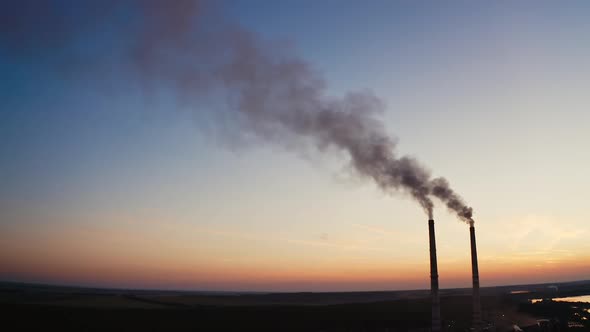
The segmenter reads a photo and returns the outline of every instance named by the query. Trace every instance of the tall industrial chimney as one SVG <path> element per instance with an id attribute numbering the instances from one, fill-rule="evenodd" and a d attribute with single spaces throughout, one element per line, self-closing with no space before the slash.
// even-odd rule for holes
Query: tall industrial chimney
<path id="1" fill-rule="evenodd" d="M 432 326 L 431 328 L 432 332 L 441 332 L 440 307 L 439 291 L 438 274 L 437 263 L 436 246 L 434 224 L 434 220 L 430 218 L 428 222 L 429 226 L 430 256 L 430 266 L 431 288 L 432 314 Z"/>
<path id="2" fill-rule="evenodd" d="M 478 261 L 477 256 L 476 242 L 475 235 L 475 231 L 473 223 L 471 223 L 470 226 L 471 258 L 472 262 L 472 269 L 473 291 L 473 331 L 478 332 L 482 331 L 481 311 L 480 293 L 479 284 Z"/>

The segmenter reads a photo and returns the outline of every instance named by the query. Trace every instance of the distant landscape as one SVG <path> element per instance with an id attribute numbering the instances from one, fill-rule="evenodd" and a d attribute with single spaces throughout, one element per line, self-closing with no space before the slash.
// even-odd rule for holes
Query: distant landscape
<path id="1" fill-rule="evenodd" d="M 206 330 L 227 331 L 246 330 L 269 331 L 423 331 L 430 329 L 430 290 L 365 292 L 297 293 L 257 293 L 139 290 L 83 288 L 17 283 L 0 283 L 0 304 L 9 324 L 23 330 L 44 329 L 66 331 L 125 331 L 130 330 L 163 331 L 193 331 Z M 571 329 L 568 325 L 576 316 L 585 329 L 589 328 L 587 321 L 575 314 L 579 308 L 588 313 L 589 303 L 576 305 L 572 310 L 572 304 L 547 300 L 553 298 L 590 295 L 590 280 L 560 283 L 487 287 L 481 289 L 483 317 L 488 329 L 499 331 L 513 331 L 515 325 L 524 330 L 536 331 L 540 328 L 539 321 L 554 319 L 562 325 L 561 330 Z M 471 288 L 441 289 L 441 313 L 444 331 L 467 331 L 471 323 Z M 547 299 L 533 304 L 531 299 Z"/>

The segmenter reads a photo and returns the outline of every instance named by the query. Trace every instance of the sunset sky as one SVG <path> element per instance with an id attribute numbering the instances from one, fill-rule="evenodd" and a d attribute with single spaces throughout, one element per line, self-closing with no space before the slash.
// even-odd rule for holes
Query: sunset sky
<path id="1" fill-rule="evenodd" d="M 76 1 L 57 1 L 42 10 L 27 9 L 17 1 L 0 2 L 0 246 L 0 281 L 11 281 L 108 287 L 209 290 L 294 291 L 386 290 L 428 288 L 429 280 L 427 215 L 404 193 L 384 193 L 372 182 L 354 175 L 345 154 L 326 151 L 302 153 L 261 139 L 236 143 L 232 125 L 226 128 L 207 108 L 219 105 L 183 96 L 166 82 L 148 84 L 121 63 L 125 48 L 136 40 L 131 23 L 144 19 L 131 5 L 122 9 L 106 8 L 100 16 Z M 380 117 L 388 133 L 398 140 L 398 153 L 415 157 L 436 176 L 445 176 L 475 212 L 481 286 L 589 279 L 590 273 L 589 211 L 590 117 L 590 3 L 585 1 L 451 2 L 405 1 L 283 1 L 239 0 L 214 3 L 209 20 L 243 27 L 304 60 L 324 79 L 327 95 L 340 96 L 351 90 L 370 90 L 385 102 L 385 112 Z M 440 282 L 442 288 L 470 286 L 469 228 L 435 200 L 435 210 Z M 178 61 L 201 62 L 179 56 Z"/>

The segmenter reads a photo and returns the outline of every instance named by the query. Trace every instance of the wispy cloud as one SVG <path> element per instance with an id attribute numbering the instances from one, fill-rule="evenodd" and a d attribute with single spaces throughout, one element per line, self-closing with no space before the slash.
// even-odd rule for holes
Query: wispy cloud
<path id="1" fill-rule="evenodd" d="M 385 252 L 387 251 L 391 251 L 391 248 L 382 247 L 366 246 L 361 244 L 347 243 L 338 242 L 332 241 L 317 241 L 311 240 L 289 239 L 285 239 L 285 242 L 293 244 L 309 246 L 316 247 L 325 247 L 334 248 L 342 250 L 367 251 L 381 251 Z"/>
<path id="2" fill-rule="evenodd" d="M 350 224 L 357 229 L 361 229 L 370 233 L 374 235 L 378 235 L 379 238 L 385 237 L 389 238 L 394 239 L 399 242 L 409 243 L 413 243 L 417 244 L 422 245 L 422 240 L 417 238 L 416 234 L 412 234 L 395 230 L 385 229 L 377 226 L 361 224 L 357 223 Z"/>
<path id="3" fill-rule="evenodd" d="M 155 221 L 154 224 L 158 227 L 164 227 L 170 231 L 177 230 L 188 231 L 192 233 L 204 234 L 212 236 L 259 242 L 287 243 L 300 246 L 333 248 L 341 250 L 354 251 L 391 251 L 391 248 L 366 245 L 365 241 L 343 240 L 334 239 L 326 233 L 319 234 L 319 240 L 311 239 L 288 237 L 280 233 L 265 233 L 235 229 L 220 228 L 216 228 L 183 222 L 167 222 Z M 390 233 L 383 231 L 382 233 L 392 236 L 396 233 Z M 371 228 L 372 231 L 378 232 L 378 228 Z"/>
<path id="4" fill-rule="evenodd" d="M 514 250 L 520 250 L 532 247 L 538 248 L 538 252 L 550 251 L 555 252 L 557 246 L 561 241 L 575 239 L 586 233 L 585 229 L 576 228 L 563 223 L 562 221 L 547 217 L 531 215 L 523 218 L 513 223 L 512 230 L 509 234 L 512 240 L 511 247 Z"/>

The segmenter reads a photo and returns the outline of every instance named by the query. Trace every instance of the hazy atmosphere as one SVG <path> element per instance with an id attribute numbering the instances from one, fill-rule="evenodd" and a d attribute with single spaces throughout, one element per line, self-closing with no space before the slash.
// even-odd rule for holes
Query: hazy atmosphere
<path id="1" fill-rule="evenodd" d="M 164 5 L 162 1 L 0 1 L 0 281 L 122 288 L 241 291 L 340 291 L 425 289 L 429 287 L 428 211 L 432 210 L 437 229 L 438 271 L 441 289 L 471 286 L 469 219 L 476 220 L 481 286 L 582 280 L 590 275 L 588 212 L 590 117 L 590 2 L 496 2 L 348 1 L 172 1 Z"/>

